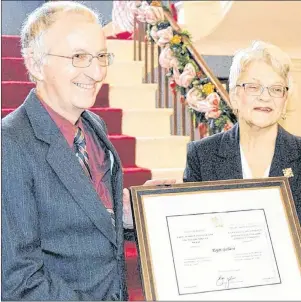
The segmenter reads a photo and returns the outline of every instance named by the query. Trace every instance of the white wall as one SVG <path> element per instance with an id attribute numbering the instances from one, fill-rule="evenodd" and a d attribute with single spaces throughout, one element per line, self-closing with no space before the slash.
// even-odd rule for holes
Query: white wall
<path id="1" fill-rule="evenodd" d="M 2 8 L 1 12 L 2 26 L 2 35 L 19 35 L 22 23 L 28 14 L 41 5 L 45 2 L 44 0 L 26 1 L 13 1 L 1 0 Z M 111 14 L 113 5 L 112 1 L 80 1 L 89 7 L 97 10 L 103 17 L 103 25 L 111 21 Z"/>

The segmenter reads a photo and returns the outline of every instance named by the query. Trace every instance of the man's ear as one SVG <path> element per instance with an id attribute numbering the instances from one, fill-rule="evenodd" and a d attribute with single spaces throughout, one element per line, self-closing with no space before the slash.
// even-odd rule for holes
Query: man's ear
<path id="1" fill-rule="evenodd" d="M 25 65 L 29 73 L 32 77 L 38 81 L 42 81 L 43 79 L 42 67 L 42 63 L 40 62 L 34 57 L 32 49 L 27 49 L 24 55 L 24 59 Z"/>

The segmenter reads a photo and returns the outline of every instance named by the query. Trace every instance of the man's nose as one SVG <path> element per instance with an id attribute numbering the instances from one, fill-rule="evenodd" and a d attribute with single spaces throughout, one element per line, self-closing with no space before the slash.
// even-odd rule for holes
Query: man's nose
<path id="1" fill-rule="evenodd" d="M 92 58 L 90 66 L 88 67 L 89 71 L 89 74 L 94 80 L 99 81 L 104 79 L 106 75 L 107 71 L 107 66 L 102 66 L 96 57 Z"/>

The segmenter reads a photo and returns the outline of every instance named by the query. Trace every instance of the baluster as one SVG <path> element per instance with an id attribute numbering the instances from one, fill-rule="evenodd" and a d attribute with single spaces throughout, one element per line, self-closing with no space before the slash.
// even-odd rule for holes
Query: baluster
<path id="1" fill-rule="evenodd" d="M 162 91 L 162 72 L 162 68 L 159 63 L 159 57 L 161 52 L 161 48 L 159 47 L 157 47 L 158 51 L 158 106 L 159 108 L 163 108 L 164 107 L 162 99 L 163 99 L 162 96 L 162 92 L 164 93 L 164 91 Z"/>
<path id="2" fill-rule="evenodd" d="M 173 107 L 174 111 L 173 118 L 173 135 L 177 135 L 178 117 L 177 118 L 178 112 L 178 100 L 177 93 L 174 93 L 173 96 Z"/>

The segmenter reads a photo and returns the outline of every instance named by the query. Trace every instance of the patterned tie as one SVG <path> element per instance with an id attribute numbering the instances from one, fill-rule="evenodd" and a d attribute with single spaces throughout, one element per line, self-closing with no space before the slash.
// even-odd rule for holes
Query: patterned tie
<path id="1" fill-rule="evenodd" d="M 102 199 L 106 208 L 109 213 L 110 214 L 113 226 L 115 226 L 115 216 L 114 212 L 112 208 L 112 195 L 113 197 L 111 178 L 111 163 L 109 151 L 105 146 L 101 146 L 104 151 L 104 159 L 102 164 L 101 167 L 103 174 L 101 182 L 103 187 L 103 191 L 102 189 L 103 194 Z"/>
<path id="2" fill-rule="evenodd" d="M 79 126 L 76 132 L 74 140 L 74 144 L 76 155 L 86 175 L 91 179 L 92 179 L 92 175 L 89 166 L 89 159 L 88 154 L 86 148 L 86 141 L 83 133 L 80 127 Z"/>

